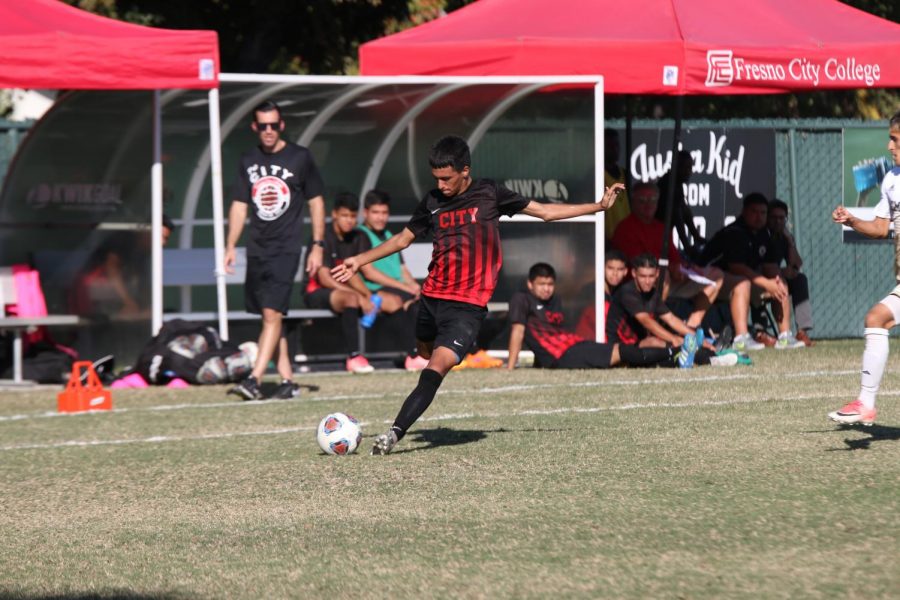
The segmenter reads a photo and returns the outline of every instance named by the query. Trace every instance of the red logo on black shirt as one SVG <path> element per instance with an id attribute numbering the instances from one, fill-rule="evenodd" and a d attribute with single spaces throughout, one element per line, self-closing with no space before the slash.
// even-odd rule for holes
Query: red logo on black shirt
<path id="1" fill-rule="evenodd" d="M 476 216 L 478 210 L 478 206 L 454 210 L 449 210 L 441 213 L 438 217 L 438 224 L 440 228 L 447 228 L 469 223 L 477 223 Z"/>
<path id="2" fill-rule="evenodd" d="M 556 312 L 546 311 L 545 313 L 546 319 L 549 323 L 557 325 L 561 325 L 563 323 L 564 317 L 562 312 Z"/>

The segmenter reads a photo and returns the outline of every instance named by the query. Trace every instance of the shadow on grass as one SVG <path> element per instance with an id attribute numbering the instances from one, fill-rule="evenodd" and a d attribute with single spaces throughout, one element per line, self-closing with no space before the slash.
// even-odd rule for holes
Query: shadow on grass
<path id="1" fill-rule="evenodd" d="M 854 439 L 844 438 L 845 447 L 828 449 L 827 451 L 841 451 L 868 450 L 873 442 L 888 441 L 896 441 L 900 440 L 900 428 L 879 425 L 875 424 L 870 426 L 856 425 L 844 425 L 838 426 L 837 431 L 857 431 L 863 433 L 869 434 L 869 437 Z"/>
<path id="2" fill-rule="evenodd" d="M 133 600 L 185 600 L 198 598 L 198 596 L 172 592 L 143 593 L 126 590 L 113 589 L 96 592 L 77 592 L 43 593 L 39 594 L 23 591 L 4 590 L 0 589 L 0 600 Z"/>
<path id="3" fill-rule="evenodd" d="M 401 448 L 391 453 L 398 454 L 417 451 L 476 442 L 483 440 L 490 434 L 496 434 L 520 432 L 539 432 L 562 431 L 557 429 L 517 429 L 499 428 L 488 430 L 477 430 L 455 429 L 444 427 L 439 427 L 428 429 L 418 429 L 404 437 L 404 441 L 425 445 L 414 447 Z"/>

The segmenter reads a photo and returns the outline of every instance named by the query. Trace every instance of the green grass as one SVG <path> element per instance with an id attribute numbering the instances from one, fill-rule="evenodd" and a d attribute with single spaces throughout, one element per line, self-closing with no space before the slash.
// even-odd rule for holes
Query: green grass
<path id="1" fill-rule="evenodd" d="M 384 429 L 415 382 L 415 375 L 396 372 L 365 376 L 317 375 L 303 378 L 322 387 L 302 400 L 247 404 L 225 397 L 223 388 L 114 391 L 115 413 L 55 416 L 55 391 L 7 392 L 0 397 L 0 597 L 265 598 L 357 597 L 512 598 L 705 598 L 894 597 L 900 584 L 900 375 L 888 372 L 880 398 L 878 426 L 838 429 L 824 416 L 857 392 L 860 342 L 830 342 L 802 351 L 756 353 L 753 367 L 569 372 L 530 370 L 452 372 L 426 416 L 390 457 L 367 456 L 372 437 Z M 363 451 L 350 457 L 327 457 L 316 447 L 314 429 L 321 417 L 334 409 L 349 412 L 364 421 Z"/>

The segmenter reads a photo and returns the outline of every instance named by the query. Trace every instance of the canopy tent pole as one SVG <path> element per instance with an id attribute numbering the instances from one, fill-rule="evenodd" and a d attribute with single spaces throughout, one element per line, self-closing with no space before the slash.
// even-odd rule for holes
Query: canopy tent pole
<path id="1" fill-rule="evenodd" d="M 605 212 L 597 212 L 595 216 L 595 262 L 594 266 L 595 274 L 595 340 L 602 343 L 606 342 L 605 279 Z M 605 124 L 603 80 L 594 85 L 594 138 L 595 160 L 595 202 L 603 197 L 605 190 Z"/>
<path id="2" fill-rule="evenodd" d="M 162 148 L 160 90 L 153 90 L 153 123 L 152 127 L 153 147 L 153 161 L 151 169 L 151 285 L 152 336 L 156 335 L 162 327 L 162 222 L 163 184 L 163 170 L 161 160 Z"/>
<path id="3" fill-rule="evenodd" d="M 624 160 L 624 169 L 626 193 L 630 201 L 631 187 L 630 162 L 633 145 L 633 106 L 630 94 L 625 96 L 626 114 L 625 139 Z"/>
<path id="4" fill-rule="evenodd" d="M 666 191 L 665 220 L 663 234 L 663 240 L 659 264 L 659 279 L 658 288 L 661 294 L 665 274 L 669 264 L 668 258 L 670 245 L 672 241 L 672 234 L 671 230 L 674 205 L 675 189 L 678 184 L 679 153 L 681 144 L 681 134 L 684 103 L 684 95 L 677 95 L 676 100 L 675 123 L 673 134 L 672 147 L 672 159 L 669 171 L 669 184 Z"/>
<path id="5" fill-rule="evenodd" d="M 210 172 L 213 204 L 215 272 L 217 291 L 217 306 L 219 322 L 219 334 L 224 341 L 229 339 L 227 312 L 227 303 L 224 258 L 225 253 L 222 172 L 221 141 L 219 101 L 219 88 L 213 88 L 208 91 L 209 101 L 210 145 Z"/>

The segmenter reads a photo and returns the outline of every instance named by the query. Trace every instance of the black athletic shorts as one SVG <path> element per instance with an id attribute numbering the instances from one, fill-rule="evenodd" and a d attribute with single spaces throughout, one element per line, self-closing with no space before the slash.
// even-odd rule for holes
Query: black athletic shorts
<path id="1" fill-rule="evenodd" d="M 299 266 L 300 254 L 296 254 L 281 254 L 270 257 L 259 257 L 251 256 L 247 258 L 247 267 L 245 283 L 245 306 L 248 313 L 262 314 L 262 309 L 266 308 L 275 310 L 287 315 L 293 282 Z"/>
<path id="2" fill-rule="evenodd" d="M 334 289 L 321 287 L 313 291 L 314 292 L 304 294 L 304 303 L 308 309 L 321 309 L 332 310 L 330 302 L 330 297 Z"/>
<path id="3" fill-rule="evenodd" d="M 404 303 L 414 298 L 414 295 L 406 291 L 401 289 L 388 286 L 384 286 L 376 290 L 372 293 L 383 292 L 393 294 L 399 297 Z"/>
<path id="4" fill-rule="evenodd" d="M 556 362 L 554 368 L 572 369 L 609 368 L 611 364 L 613 348 L 614 344 L 606 344 L 589 341 L 583 341 L 573 345 L 567 350 L 563 354 Z"/>
<path id="5" fill-rule="evenodd" d="M 432 298 L 422 295 L 419 302 L 420 306 L 416 324 L 416 338 L 420 341 L 448 348 L 456 354 L 459 360 L 463 359 L 475 341 L 487 312 L 487 308 L 462 302 Z"/>

